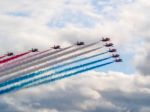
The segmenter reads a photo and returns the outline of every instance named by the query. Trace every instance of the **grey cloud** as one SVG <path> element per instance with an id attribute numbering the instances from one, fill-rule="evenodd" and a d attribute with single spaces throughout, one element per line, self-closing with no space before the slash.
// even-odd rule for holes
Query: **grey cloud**
<path id="1" fill-rule="evenodd" d="M 149 51 L 150 47 L 149 45 L 150 43 L 149 41 L 144 42 L 147 44 L 142 45 L 138 50 L 136 53 L 134 62 L 137 70 L 142 74 L 145 75 L 150 75 L 150 68 L 149 70 L 150 64 L 150 49 Z M 149 39 L 150 38 L 146 39 L 149 40 Z"/>
<path id="2" fill-rule="evenodd" d="M 134 93 L 128 93 L 117 90 L 109 91 L 110 90 L 106 91 L 102 91 L 101 93 L 104 98 L 106 98 L 106 100 L 110 101 L 117 106 L 122 108 L 124 111 L 139 112 L 140 112 L 140 110 L 143 106 L 148 107 L 150 106 L 150 98 L 149 100 L 150 94 L 148 93 L 144 93 L 140 92 Z"/>
<path id="3" fill-rule="evenodd" d="M 1 106 L 4 106 L 4 111 L 2 112 L 9 112 L 10 108 L 15 111 L 25 112 L 27 111 L 38 112 L 36 111 L 42 112 L 49 111 L 51 112 L 53 110 L 57 112 L 97 112 L 101 111 L 114 112 L 125 112 L 129 111 L 134 112 L 142 112 L 141 110 L 144 108 L 149 109 L 150 103 L 150 98 L 149 100 L 150 94 L 150 88 L 149 78 L 147 78 L 143 76 L 133 75 L 135 76 L 130 76 L 125 74 L 112 72 L 105 74 L 107 73 L 92 72 L 87 73 L 89 74 L 86 73 L 82 76 L 75 77 L 71 79 L 71 78 L 67 80 L 63 80 L 59 82 L 56 82 L 52 84 L 44 85 L 40 87 L 28 89 L 2 96 L 0 96 L 2 100 L 0 102 Z M 144 84 L 143 85 L 142 80 L 145 80 Z M 128 84 L 131 87 L 127 87 Z"/>

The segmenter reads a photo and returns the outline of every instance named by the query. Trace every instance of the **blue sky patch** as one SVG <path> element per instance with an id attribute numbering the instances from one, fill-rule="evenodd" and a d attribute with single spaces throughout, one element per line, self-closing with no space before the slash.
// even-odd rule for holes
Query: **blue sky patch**
<path id="1" fill-rule="evenodd" d="M 8 12 L 7 15 L 19 17 L 29 17 L 30 16 L 29 13 L 25 12 L 21 12 L 17 11 L 15 12 Z"/>
<path id="2" fill-rule="evenodd" d="M 90 28 L 94 26 L 95 24 L 94 25 L 94 20 L 90 17 L 81 12 L 66 11 L 64 11 L 64 13 L 56 17 L 52 18 L 48 24 L 49 27 L 54 28 L 60 28 L 64 27 L 68 24 L 70 24 L 68 23 L 74 24 L 81 27 L 90 27 Z"/>

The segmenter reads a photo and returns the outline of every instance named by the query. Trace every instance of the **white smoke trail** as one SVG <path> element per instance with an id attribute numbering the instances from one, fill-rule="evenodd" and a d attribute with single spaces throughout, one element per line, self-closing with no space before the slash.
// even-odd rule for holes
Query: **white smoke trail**
<path id="1" fill-rule="evenodd" d="M 38 57 L 39 60 L 33 60 L 32 64 L 31 62 L 24 65 L 21 65 L 13 69 L 5 71 L 5 72 L 0 73 L 0 76 L 4 76 L 15 72 L 20 71 L 29 67 L 39 64 L 43 63 L 47 61 L 52 60 L 61 56 L 74 52 L 88 47 L 95 45 L 97 43 L 99 42 L 97 42 L 95 43 L 91 43 L 93 44 L 86 45 L 82 47 L 76 48 L 72 50 L 61 53 L 53 56 L 51 56 L 47 58 L 46 57 L 41 59 Z"/>

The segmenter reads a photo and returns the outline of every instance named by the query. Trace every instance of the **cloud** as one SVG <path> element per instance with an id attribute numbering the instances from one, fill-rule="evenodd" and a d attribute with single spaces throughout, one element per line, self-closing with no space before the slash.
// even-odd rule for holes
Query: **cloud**
<path id="1" fill-rule="evenodd" d="M 1 50 L 5 52 L 12 50 L 8 45 L 13 45 L 15 50 L 19 49 L 19 51 L 28 49 L 35 46 L 36 47 L 45 48 L 49 46 L 49 44 L 60 43 L 66 43 L 66 41 L 71 40 L 70 42 L 72 43 L 76 40 L 81 38 L 84 40 L 88 39 L 90 42 L 93 38 L 96 39 L 101 36 L 110 36 L 115 44 L 122 46 L 120 43 L 124 44 L 125 48 L 129 49 L 129 48 L 134 40 L 139 40 L 139 35 L 144 38 L 149 36 L 148 32 L 149 26 L 148 15 L 149 17 L 149 10 L 148 3 L 150 2 L 140 0 L 136 1 L 130 1 L 132 0 L 124 1 L 125 0 L 119 1 L 111 1 L 113 0 L 107 1 L 82 1 L 76 0 L 78 1 L 70 0 L 72 1 L 62 0 L 58 2 L 56 1 L 38 1 L 34 2 L 34 0 L 22 2 L 18 2 L 18 0 L 16 5 L 15 2 L 11 2 L 7 1 L 1 3 L 2 8 L 0 18 L 1 28 Z M 100 9 L 96 9 L 100 6 L 98 5 L 103 6 L 103 11 Z M 27 14 L 29 16 L 23 16 Z M 121 42 L 124 41 L 124 43 Z"/>
<path id="2" fill-rule="evenodd" d="M 150 57 L 150 53 L 149 48 L 150 50 L 149 42 L 148 42 L 145 44 L 140 46 L 142 47 L 138 49 L 136 53 L 134 63 L 137 69 L 141 74 L 146 75 L 150 75 L 150 68 L 149 70 L 150 63 L 150 59 L 149 61 Z"/>
<path id="3" fill-rule="evenodd" d="M 63 80 L 59 82 L 56 82 L 52 84 L 44 85 L 40 87 L 32 88 L 9 94 L 6 95 L 2 97 L 2 95 L 0 103 L 4 105 L 5 105 L 4 110 L 4 112 L 8 112 L 11 107 L 11 110 L 15 112 L 17 111 L 26 112 L 24 111 L 47 112 L 55 111 L 58 112 L 89 112 L 108 111 L 113 112 L 117 111 L 125 112 L 129 111 L 143 112 L 139 110 L 141 110 L 145 108 L 150 111 L 149 105 L 150 106 L 149 98 L 150 96 L 150 85 L 149 81 L 150 77 L 147 78 L 143 76 L 137 75 L 129 75 L 117 72 L 112 72 L 104 73 L 96 72 L 92 71 L 92 72 L 85 73 L 80 76 L 76 77 L 71 77 L 73 78 Z"/>
<path id="4" fill-rule="evenodd" d="M 48 85 L 12 93 L 5 96 L 1 96 L 0 109 L 4 112 L 24 112 L 28 111 L 37 112 L 95 112 L 103 111 L 112 112 L 146 112 L 150 111 L 149 105 L 150 89 L 149 77 L 150 73 L 149 68 L 149 63 L 150 54 L 149 50 L 150 38 L 150 23 L 149 19 L 150 15 L 150 2 L 147 0 L 94 0 L 54 0 L 56 1 L 48 0 L 28 0 L 24 1 L 16 0 L 13 1 L 9 0 L 1 1 L 0 8 L 1 6 L 0 15 L 0 54 L 3 54 L 8 51 L 21 52 L 36 47 L 41 49 L 46 49 L 55 44 L 60 44 L 64 46 L 75 43 L 77 41 L 82 41 L 89 42 L 96 41 L 102 36 L 106 36 L 110 37 L 120 51 L 119 52 L 126 58 L 123 60 L 128 61 L 127 65 L 120 69 L 135 67 L 136 69 L 134 74 L 129 74 L 114 72 L 103 73 L 93 72 L 85 73 L 85 76 L 76 77 L 51 84 Z"/>

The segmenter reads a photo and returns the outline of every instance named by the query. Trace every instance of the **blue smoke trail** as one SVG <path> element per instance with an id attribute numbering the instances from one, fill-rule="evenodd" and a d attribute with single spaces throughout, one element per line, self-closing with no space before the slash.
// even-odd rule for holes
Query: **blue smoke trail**
<path id="1" fill-rule="evenodd" d="M 108 63 L 101 64 L 91 67 L 89 67 L 85 69 L 79 70 L 73 73 L 70 73 L 66 75 L 55 78 L 54 79 L 46 80 L 42 82 L 36 84 L 33 86 L 37 86 L 38 85 L 47 83 L 52 82 L 66 78 L 79 74 L 90 70 L 98 68 L 104 66 L 114 63 L 114 61 L 110 61 L 112 62 L 106 62 Z M 15 91 L 21 89 L 25 87 L 29 87 L 27 86 L 28 84 L 28 82 L 24 83 L 23 83 L 19 85 L 16 85 L 12 87 L 2 90 L 0 92 L 1 95 L 7 93 L 12 92 L 10 91 Z"/>
<path id="2" fill-rule="evenodd" d="M 105 58 L 94 61 L 84 64 L 72 67 L 68 68 L 58 71 L 46 76 L 43 76 L 39 78 L 34 79 L 30 81 L 24 82 L 25 83 L 29 84 L 34 82 L 37 81 L 50 77 L 55 75 L 60 74 L 64 72 L 70 71 L 76 69 L 80 68 L 81 67 L 87 66 L 93 64 L 106 60 L 111 58 L 113 57 L 109 57 Z"/>
<path id="3" fill-rule="evenodd" d="M 17 78 L 9 80 L 5 82 L 0 83 L 0 87 L 3 87 L 8 85 L 11 84 L 21 81 L 27 79 L 29 79 L 42 74 L 50 71 L 56 69 L 61 68 L 68 65 L 82 61 L 90 59 L 104 54 L 108 53 L 108 51 L 106 52 L 100 53 L 98 54 L 83 58 L 75 60 L 75 61 L 70 62 L 59 65 L 48 69 L 39 71 L 40 72 L 32 73 L 27 75 L 21 76 Z"/>
<path id="4" fill-rule="evenodd" d="M 95 66 L 83 69 L 72 73 L 69 73 L 69 74 L 58 77 L 51 79 L 44 80 L 41 82 L 28 86 L 27 87 L 27 88 L 30 87 L 38 86 L 39 85 L 48 83 L 59 80 L 70 77 L 74 75 L 80 74 L 87 71 L 101 67 L 107 65 L 114 63 L 114 61 L 110 61 L 112 62 L 109 62 Z"/>

